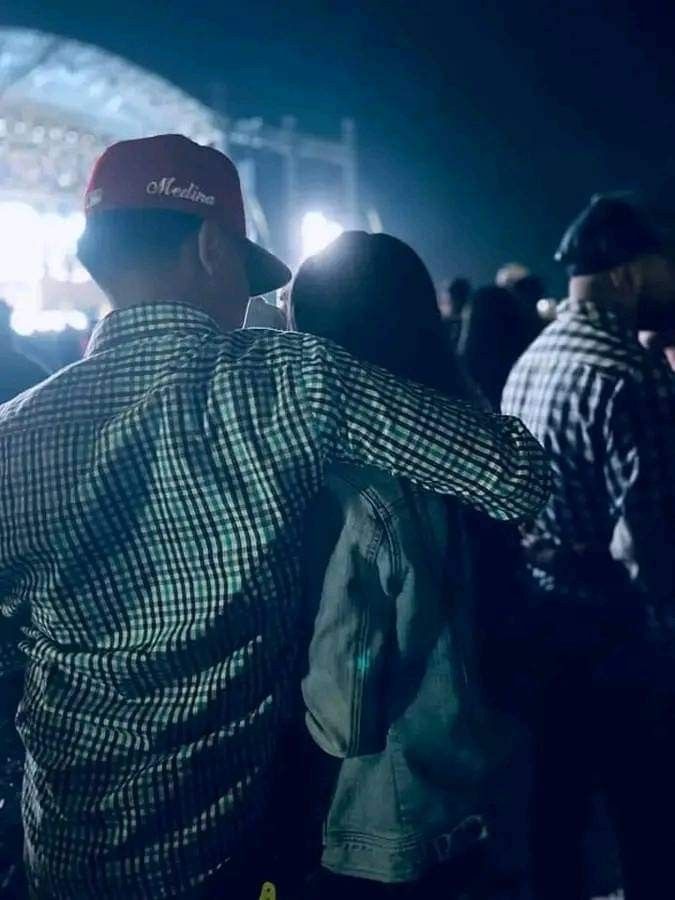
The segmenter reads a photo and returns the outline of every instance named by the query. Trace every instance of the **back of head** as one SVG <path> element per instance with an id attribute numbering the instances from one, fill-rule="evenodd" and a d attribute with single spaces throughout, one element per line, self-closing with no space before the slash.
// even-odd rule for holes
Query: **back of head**
<path id="1" fill-rule="evenodd" d="M 671 328 L 675 323 L 675 199 L 669 191 L 658 195 L 630 191 L 596 196 L 567 229 L 555 257 L 566 266 L 570 279 L 570 295 L 573 299 L 621 308 L 635 321 L 638 327 L 647 330 L 661 330 Z"/>
<path id="2" fill-rule="evenodd" d="M 558 248 L 555 259 L 566 266 L 570 277 L 589 276 L 609 271 L 642 255 L 656 253 L 662 249 L 664 242 L 658 211 L 654 209 L 650 199 L 633 192 L 626 191 L 594 196 L 589 204 L 577 217 L 567 229 Z"/>
<path id="3" fill-rule="evenodd" d="M 295 328 L 335 341 L 360 359 L 385 368 L 398 375 L 458 396 L 466 396 L 466 388 L 450 348 L 445 344 L 434 284 L 422 260 L 407 244 L 390 235 L 353 231 L 344 233 L 327 248 L 304 262 L 295 278 L 290 297 L 292 322 Z"/>
<path id="4" fill-rule="evenodd" d="M 500 287 L 509 289 L 517 282 L 529 276 L 530 272 L 528 268 L 520 263 L 516 262 L 511 262 L 502 266 L 497 272 L 495 278 L 495 284 Z"/>
<path id="5" fill-rule="evenodd" d="M 92 219 L 78 245 L 78 257 L 95 281 L 105 290 L 123 273 L 169 274 L 180 258 L 184 246 L 190 239 L 196 243 L 202 221 L 195 216 L 171 210 L 141 209 L 120 209 L 101 212 Z"/>
<path id="6" fill-rule="evenodd" d="M 86 227 L 79 244 L 79 257 L 116 308 L 171 301 L 194 304 L 214 318 L 224 328 L 240 327 L 248 297 L 278 288 L 290 279 L 290 270 L 277 258 L 247 237 L 243 198 L 239 176 L 233 161 L 214 147 L 199 145 L 182 135 L 166 134 L 119 142 L 107 148 L 94 165 L 85 194 Z"/>

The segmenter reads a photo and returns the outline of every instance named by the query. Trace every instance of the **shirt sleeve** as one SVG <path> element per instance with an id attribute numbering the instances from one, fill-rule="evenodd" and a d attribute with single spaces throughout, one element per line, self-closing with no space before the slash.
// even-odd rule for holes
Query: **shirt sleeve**
<path id="1" fill-rule="evenodd" d="M 360 363 L 340 348 L 306 336 L 302 360 L 302 387 L 324 460 L 374 465 L 442 494 L 453 495 L 499 520 L 522 519 L 536 514 L 547 499 L 550 483 L 549 466 L 543 450 L 518 419 L 486 413 L 411 382 L 405 382 L 378 368 Z"/>
<path id="2" fill-rule="evenodd" d="M 648 595 L 648 601 L 658 609 L 670 607 L 675 596 L 675 396 L 671 374 L 663 367 L 646 374 L 643 379 L 623 378 L 614 383 L 607 405 L 604 433 L 606 452 L 604 474 L 613 514 L 614 528 L 613 554 L 626 564 L 636 581 Z"/>

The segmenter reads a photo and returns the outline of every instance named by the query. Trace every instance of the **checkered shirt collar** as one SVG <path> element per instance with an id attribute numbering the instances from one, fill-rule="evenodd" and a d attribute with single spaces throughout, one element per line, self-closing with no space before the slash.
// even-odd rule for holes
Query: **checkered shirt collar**
<path id="1" fill-rule="evenodd" d="M 109 349 L 115 346 L 163 333 L 178 332 L 182 333 L 211 331 L 222 334 L 218 324 L 205 312 L 186 303 L 164 302 L 156 302 L 113 311 L 97 324 L 91 336 L 85 355 L 89 356 Z"/>
<path id="2" fill-rule="evenodd" d="M 584 319 L 595 325 L 604 332 L 620 338 L 635 341 L 637 336 L 637 329 L 635 321 L 629 312 L 610 299 L 605 302 L 585 299 L 567 299 L 558 307 L 558 314 L 560 318 L 566 316 Z"/>

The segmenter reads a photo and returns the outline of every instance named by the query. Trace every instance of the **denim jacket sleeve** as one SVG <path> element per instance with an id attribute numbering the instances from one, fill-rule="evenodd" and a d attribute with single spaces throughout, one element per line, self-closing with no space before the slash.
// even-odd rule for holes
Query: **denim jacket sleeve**
<path id="1" fill-rule="evenodd" d="M 388 728 L 384 689 L 389 652 L 395 631 L 395 596 L 400 575 L 395 541 L 386 506 L 379 499 L 377 493 L 358 483 L 365 478 L 348 467 L 341 467 L 330 477 L 310 516 L 306 549 L 306 582 L 310 605 L 316 613 L 309 651 L 309 668 L 302 687 L 308 728 L 315 741 L 326 753 L 343 758 L 373 754 L 384 751 Z"/>

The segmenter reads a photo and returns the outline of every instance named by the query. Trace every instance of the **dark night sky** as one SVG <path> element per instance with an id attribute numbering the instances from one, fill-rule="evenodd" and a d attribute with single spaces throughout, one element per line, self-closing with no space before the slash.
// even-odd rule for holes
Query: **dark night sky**
<path id="1" fill-rule="evenodd" d="M 656 6 L 612 0 L 550 4 L 538 2 L 458 0 L 442 3 L 383 0 L 358 3 L 243 0 L 239 2 L 107 2 L 7 0 L 0 9 L 0 23 L 51 30 L 100 45 L 160 73 L 206 100 L 215 81 L 226 82 L 231 113 L 278 118 L 285 113 L 296 114 L 304 128 L 328 133 L 338 129 L 340 115 L 355 116 L 360 133 L 362 197 L 379 209 L 386 229 L 414 243 L 438 277 L 462 271 L 485 280 L 503 260 L 519 259 L 551 274 L 556 271 L 549 259 L 564 226 L 592 192 L 634 184 L 675 167 L 675 57 L 672 51 L 671 2 Z"/>

